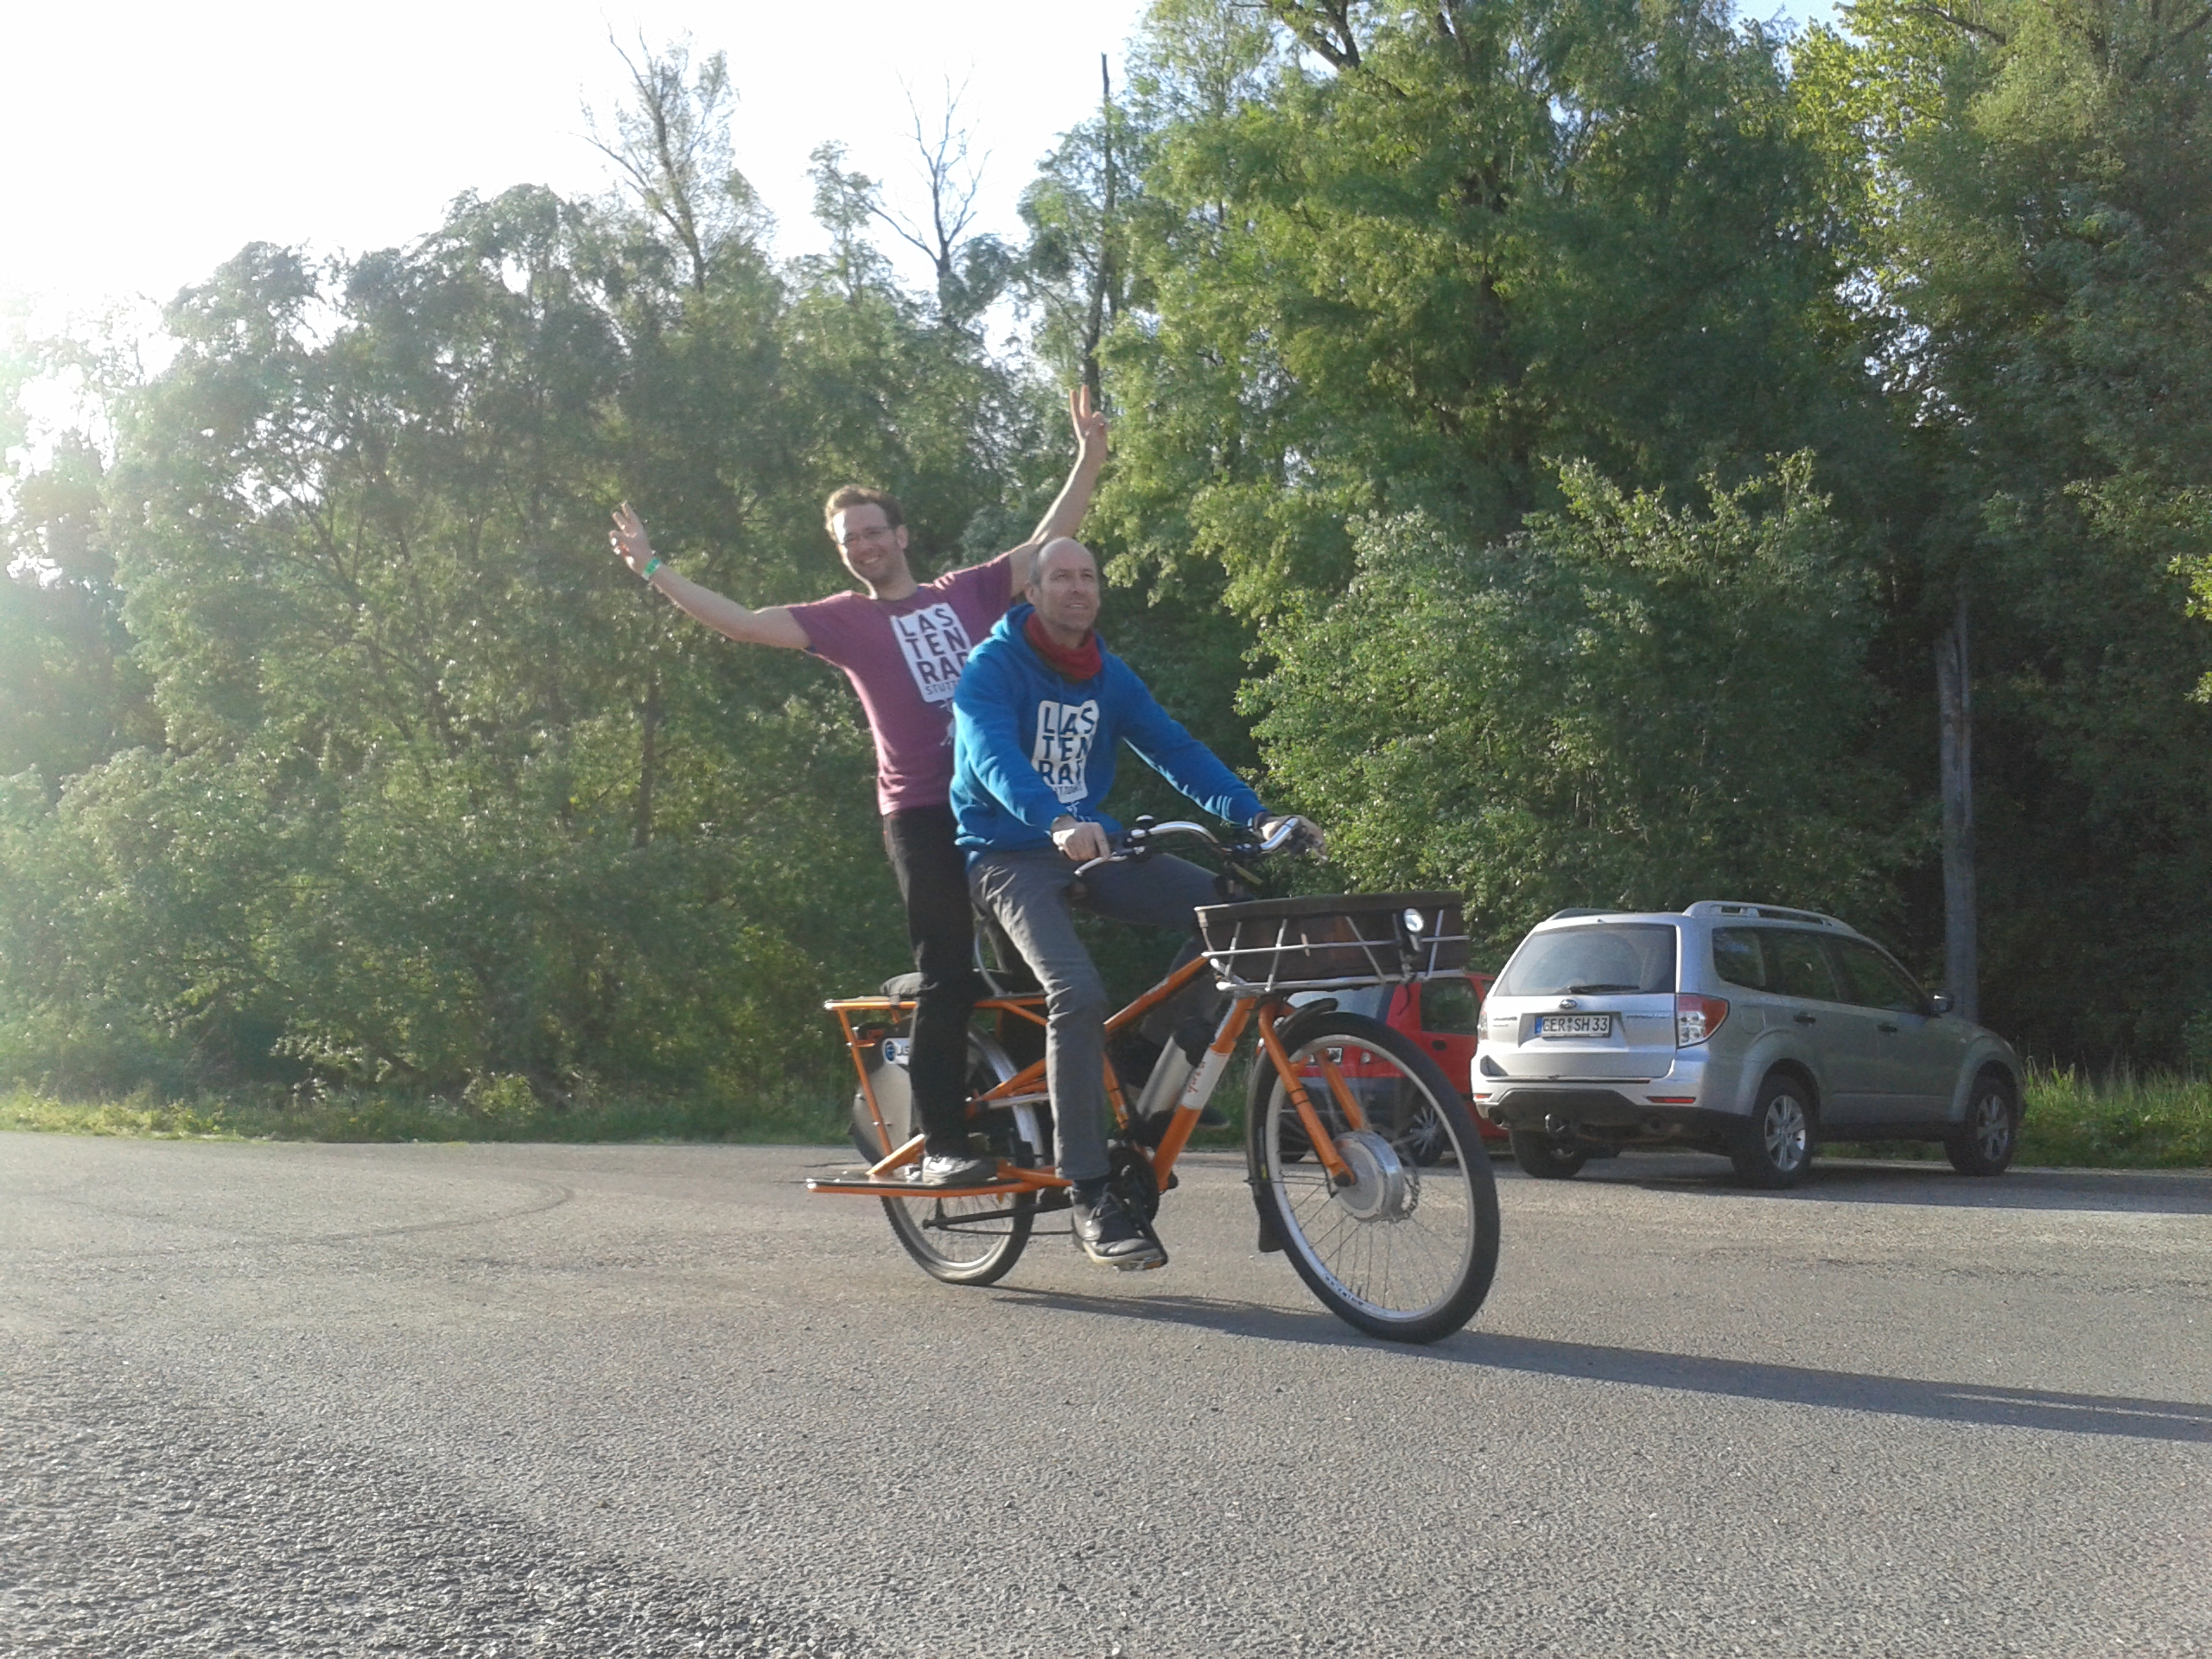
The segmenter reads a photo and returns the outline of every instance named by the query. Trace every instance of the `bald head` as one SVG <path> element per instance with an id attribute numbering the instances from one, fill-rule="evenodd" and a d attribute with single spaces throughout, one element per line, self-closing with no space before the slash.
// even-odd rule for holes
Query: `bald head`
<path id="1" fill-rule="evenodd" d="M 1073 561 L 1090 565 L 1095 573 L 1096 568 L 1095 559 L 1087 548 L 1071 537 L 1061 537 L 1050 541 L 1039 553 L 1033 566 L 1031 580 L 1032 586 L 1040 585 L 1049 568 L 1060 562 Z"/>
<path id="2" fill-rule="evenodd" d="M 1080 645 L 1095 622 L 1101 598 L 1101 587 L 1095 560 L 1087 548 L 1071 538 L 1061 537 L 1050 542 L 1038 553 L 1025 594 L 1046 631 L 1058 643 L 1071 649 Z"/>

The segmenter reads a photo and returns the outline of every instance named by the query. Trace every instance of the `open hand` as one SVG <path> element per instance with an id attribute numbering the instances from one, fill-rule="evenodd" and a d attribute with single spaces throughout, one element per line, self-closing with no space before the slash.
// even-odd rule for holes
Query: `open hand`
<path id="1" fill-rule="evenodd" d="M 610 533 L 610 542 L 614 550 L 633 573 L 642 576 L 645 566 L 652 556 L 645 526 L 626 501 L 613 516 L 614 528 Z"/>
<path id="2" fill-rule="evenodd" d="M 1071 417 L 1080 454 L 1085 457 L 1095 455 L 1103 461 L 1109 448 L 1109 423 L 1103 412 L 1095 408 L 1088 385 L 1078 385 L 1069 393 L 1069 404 Z"/>

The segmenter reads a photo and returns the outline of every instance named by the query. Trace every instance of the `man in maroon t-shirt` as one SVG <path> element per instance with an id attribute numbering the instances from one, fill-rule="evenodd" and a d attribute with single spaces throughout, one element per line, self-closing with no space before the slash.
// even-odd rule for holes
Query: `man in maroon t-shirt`
<path id="1" fill-rule="evenodd" d="M 906 904 L 911 942 L 920 977 L 908 1071 L 926 1143 L 919 1178 L 927 1185 L 959 1185 L 989 1177 L 996 1165 L 969 1154 L 966 1128 L 966 1026 L 978 992 L 964 855 L 957 847 L 949 793 L 952 773 L 952 696 L 968 655 L 1025 589 L 1037 549 L 1078 529 L 1108 452 L 1107 423 L 1081 388 L 1069 400 L 1079 452 L 1073 470 L 1030 541 L 990 561 L 918 584 L 907 564 L 908 535 L 899 501 L 887 493 L 848 486 L 829 498 L 824 518 L 850 575 L 866 589 L 802 604 L 753 610 L 677 575 L 650 550 L 644 524 L 626 504 L 616 515 L 612 544 L 630 568 L 690 615 L 736 641 L 807 651 L 844 670 L 860 696 L 874 736 L 884 841 Z"/>

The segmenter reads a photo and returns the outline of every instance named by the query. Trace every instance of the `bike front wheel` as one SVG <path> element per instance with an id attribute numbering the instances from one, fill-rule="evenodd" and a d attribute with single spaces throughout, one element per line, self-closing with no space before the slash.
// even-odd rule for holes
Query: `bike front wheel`
<path id="1" fill-rule="evenodd" d="M 1432 1060 L 1404 1038 L 1374 1019 L 1333 1012 L 1287 1023 L 1281 1033 L 1290 1066 L 1355 1179 L 1339 1187 L 1319 1157 L 1307 1155 L 1308 1136 L 1282 1077 L 1265 1061 L 1255 1065 L 1248 1114 L 1248 1147 L 1257 1202 L 1301 1278 L 1324 1304 L 1353 1326 L 1389 1340 L 1433 1342 L 1462 1327 L 1484 1300 L 1495 1271 L 1501 1235 L 1494 1177 L 1465 1105 Z M 1365 1119 L 1356 1129 L 1326 1077 L 1333 1065 Z M 1423 1161 L 1445 1149 L 1453 1155 L 1449 1162 Z"/>
<path id="2" fill-rule="evenodd" d="M 886 1198 L 881 1202 L 898 1242 L 926 1273 L 945 1283 L 981 1287 L 996 1282 L 1014 1266 L 1030 1237 L 1037 1200 L 1033 1193 L 942 1198 L 919 1187 L 913 1197 Z M 971 1095 L 988 1090 L 1012 1075 L 1012 1068 L 997 1049 L 969 1033 L 968 1085 Z M 1026 1165 L 1033 1161 L 1033 1152 L 1001 1113 L 982 1125 L 980 1138 L 993 1155 Z"/>

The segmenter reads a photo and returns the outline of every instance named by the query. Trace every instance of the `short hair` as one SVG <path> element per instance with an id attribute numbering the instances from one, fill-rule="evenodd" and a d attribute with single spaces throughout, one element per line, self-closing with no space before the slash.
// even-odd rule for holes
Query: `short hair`
<path id="1" fill-rule="evenodd" d="M 1069 545 L 1085 554 L 1096 572 L 1098 569 L 1096 555 L 1087 545 L 1071 536 L 1058 536 L 1051 538 L 1037 550 L 1031 564 L 1027 587 L 1039 587 L 1044 567 L 1053 552 L 1060 545 Z"/>
<path id="2" fill-rule="evenodd" d="M 841 512 L 863 505 L 875 505 L 884 512 L 888 527 L 896 528 L 904 526 L 903 509 L 897 498 L 887 492 L 849 485 L 839 488 L 829 497 L 824 508 L 824 526 L 835 537 L 835 517 Z"/>

